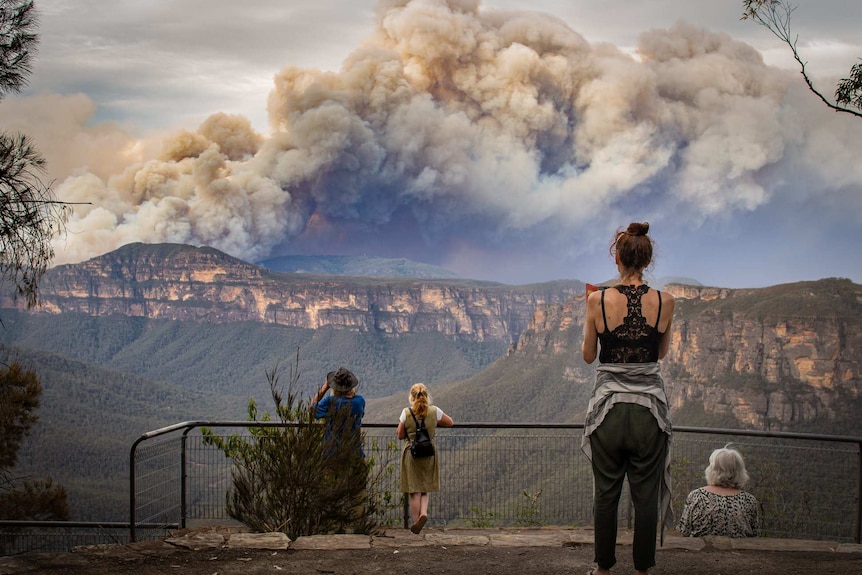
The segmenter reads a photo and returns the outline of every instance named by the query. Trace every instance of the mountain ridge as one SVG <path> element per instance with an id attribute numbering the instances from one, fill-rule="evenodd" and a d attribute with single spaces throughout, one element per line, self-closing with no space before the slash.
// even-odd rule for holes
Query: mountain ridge
<path id="1" fill-rule="evenodd" d="M 512 341 L 526 325 L 537 304 L 560 302 L 583 290 L 583 282 L 566 280 L 520 286 L 461 279 L 386 278 L 367 276 L 312 275 L 277 272 L 239 260 L 212 248 L 198 248 L 173 244 L 129 244 L 109 253 L 77 264 L 69 264 L 50 269 L 40 283 L 40 305 L 33 313 L 57 314 L 67 312 L 101 316 L 110 314 L 213 323 L 252 321 L 312 329 L 328 326 L 352 331 L 375 332 L 395 336 L 405 333 L 432 332 L 472 341 Z M 23 304 L 6 295 L 0 297 L 0 308 L 22 309 Z"/>

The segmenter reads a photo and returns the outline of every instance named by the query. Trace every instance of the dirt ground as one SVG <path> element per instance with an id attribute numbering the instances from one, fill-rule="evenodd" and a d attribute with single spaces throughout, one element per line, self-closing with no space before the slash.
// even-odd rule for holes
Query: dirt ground
<path id="1" fill-rule="evenodd" d="M 538 575 L 585 574 L 592 565 L 592 545 L 541 547 L 435 546 L 354 550 L 293 550 L 279 551 L 222 549 L 195 551 L 157 547 L 126 548 L 11 558 L 0 558 L 0 575 L 161 575 L 170 574 L 193 575 L 292 575 L 296 574 L 371 575 L 401 575 L 418 572 L 459 575 Z M 803 551 L 739 551 L 659 549 L 658 564 L 652 571 L 655 575 L 799 575 L 826 572 L 836 575 L 862 575 L 862 553 L 807 552 Z M 621 546 L 614 573 L 633 573 L 629 547 Z"/>

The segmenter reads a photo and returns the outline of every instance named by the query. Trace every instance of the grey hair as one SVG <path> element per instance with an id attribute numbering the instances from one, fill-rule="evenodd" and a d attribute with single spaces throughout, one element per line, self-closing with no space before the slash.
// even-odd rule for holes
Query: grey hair
<path id="1" fill-rule="evenodd" d="M 709 459 L 709 464 L 705 470 L 705 477 L 708 485 L 713 485 L 717 486 L 741 489 L 746 485 L 749 479 L 749 474 L 747 473 L 742 455 L 735 449 L 726 446 L 712 452 Z"/>

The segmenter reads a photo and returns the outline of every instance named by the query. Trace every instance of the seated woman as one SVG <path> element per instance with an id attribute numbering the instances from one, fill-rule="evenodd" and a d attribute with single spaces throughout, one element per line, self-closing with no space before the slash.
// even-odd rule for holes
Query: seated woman
<path id="1" fill-rule="evenodd" d="M 758 535 L 759 525 L 759 504 L 756 497 L 742 490 L 749 478 L 742 455 L 734 449 L 725 447 L 715 450 L 711 455 L 705 473 L 707 485 L 692 491 L 688 494 L 682 516 L 677 527 L 683 535 L 695 537 L 710 535 L 733 537 L 750 537 Z"/>

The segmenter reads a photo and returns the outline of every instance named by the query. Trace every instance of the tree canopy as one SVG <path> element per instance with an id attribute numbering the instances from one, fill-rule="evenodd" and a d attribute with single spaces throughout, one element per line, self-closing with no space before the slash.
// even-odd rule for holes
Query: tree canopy
<path id="1" fill-rule="evenodd" d="M 33 307 L 37 301 L 38 281 L 47 269 L 54 254 L 51 239 L 64 223 L 66 215 L 65 204 L 55 199 L 49 185 L 44 184 L 40 178 L 45 172 L 45 161 L 25 134 L 0 131 L 0 279 L 11 284 L 16 294 L 25 298 L 28 306 Z M 26 86 L 31 70 L 31 63 L 38 39 L 36 34 L 37 20 L 32 0 L 0 0 L 0 100 L 10 94 L 19 92 Z"/>
<path id="2" fill-rule="evenodd" d="M 42 386 L 34 371 L 24 369 L 21 365 L 15 363 L 0 369 L 0 452 L 0 518 L 23 520 L 59 520 L 68 519 L 69 513 L 66 491 L 49 477 L 35 480 L 13 477 L 12 469 L 16 464 L 22 442 L 38 419 L 34 412 L 38 409 Z M 1 543 L 0 551 L 4 551 Z"/>

